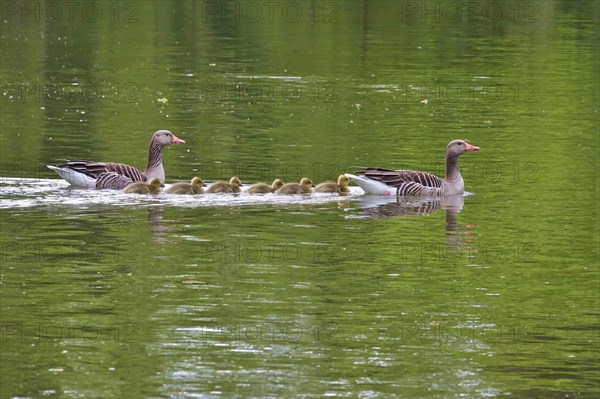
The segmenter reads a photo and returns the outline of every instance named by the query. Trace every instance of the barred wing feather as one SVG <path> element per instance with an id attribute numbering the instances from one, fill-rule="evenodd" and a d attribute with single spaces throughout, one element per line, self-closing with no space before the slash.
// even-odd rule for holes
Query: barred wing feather
<path id="1" fill-rule="evenodd" d="M 122 175 L 115 172 L 107 172 L 99 176 L 96 181 L 96 189 L 115 189 L 119 190 L 123 189 L 134 181 L 128 177 Z"/>
<path id="2" fill-rule="evenodd" d="M 430 173 L 410 170 L 391 170 L 379 168 L 365 168 L 363 171 L 363 175 L 371 179 L 379 181 L 389 186 L 415 193 L 411 195 L 419 195 L 417 192 L 420 188 L 424 189 L 428 188 L 437 189 L 442 188 L 443 180 L 436 176 Z M 410 195 L 412 194 L 405 194 L 400 192 L 401 195 Z"/>
<path id="3" fill-rule="evenodd" d="M 118 163 L 114 163 L 94 162 L 82 160 L 70 161 L 65 164 L 58 166 L 62 168 L 67 168 L 84 174 L 97 179 L 107 173 L 113 173 L 121 175 L 131 180 L 130 182 L 145 181 L 147 180 L 146 176 L 141 171 L 134 167 L 129 165 Z M 115 178 L 107 175 L 106 179 L 113 179 Z"/>

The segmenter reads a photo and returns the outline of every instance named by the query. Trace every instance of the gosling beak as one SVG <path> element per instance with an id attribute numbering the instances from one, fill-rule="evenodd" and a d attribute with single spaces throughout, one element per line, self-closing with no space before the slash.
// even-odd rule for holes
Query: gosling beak
<path id="1" fill-rule="evenodd" d="M 465 143 L 466 145 L 466 151 L 468 152 L 472 151 L 476 151 L 480 150 L 480 148 L 476 146 L 471 145 L 467 143 Z"/>
<path id="2" fill-rule="evenodd" d="M 184 144 L 187 143 L 183 140 L 179 138 L 174 135 L 172 135 L 171 145 L 172 144 Z"/>

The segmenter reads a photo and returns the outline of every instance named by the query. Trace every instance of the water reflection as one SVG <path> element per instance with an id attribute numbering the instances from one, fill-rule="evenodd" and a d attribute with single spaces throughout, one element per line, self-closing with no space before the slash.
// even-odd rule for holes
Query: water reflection
<path id="1" fill-rule="evenodd" d="M 440 209 L 447 211 L 447 225 L 455 225 L 457 215 L 462 209 L 464 205 L 464 195 L 444 197 L 400 197 L 390 196 L 364 195 L 354 202 L 359 207 L 351 209 L 360 209 L 359 217 L 379 219 L 400 216 L 422 216 L 430 214 Z"/>
<path id="2" fill-rule="evenodd" d="M 357 207 L 347 209 L 349 212 L 348 218 L 362 218 L 383 219 L 393 217 L 402 217 L 423 216 L 431 214 L 439 210 L 443 210 L 446 212 L 445 219 L 445 232 L 447 237 L 448 245 L 454 247 L 460 245 L 459 238 L 462 235 L 457 230 L 460 225 L 458 222 L 458 215 L 461 211 L 464 205 L 464 195 L 460 195 L 444 197 L 404 197 L 368 195 L 364 195 L 353 202 Z"/>
<path id="3" fill-rule="evenodd" d="M 156 205 L 148 206 L 147 211 L 148 212 L 147 219 L 149 228 L 155 240 L 159 243 L 164 243 L 169 242 L 165 236 L 165 235 L 169 230 L 168 226 L 163 225 L 163 213 L 164 209 L 163 205 L 157 204 Z"/>

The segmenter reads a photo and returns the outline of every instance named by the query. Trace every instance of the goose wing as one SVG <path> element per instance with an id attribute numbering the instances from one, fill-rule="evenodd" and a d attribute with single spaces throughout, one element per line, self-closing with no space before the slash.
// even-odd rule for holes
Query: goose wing
<path id="1" fill-rule="evenodd" d="M 146 176 L 138 169 L 130 165 L 118 163 L 96 162 L 81 160 L 77 160 L 73 161 L 69 161 L 62 165 L 58 165 L 58 167 L 67 168 L 86 175 L 96 179 L 100 178 L 103 175 L 109 173 L 120 175 L 131 180 L 130 182 L 145 181 L 147 180 Z M 115 176 L 111 175 L 106 177 L 106 179 L 115 179 Z"/>
<path id="2" fill-rule="evenodd" d="M 435 175 L 426 172 L 409 170 L 391 170 L 380 168 L 363 168 L 362 173 L 365 177 L 382 182 L 389 186 L 398 188 L 409 183 L 414 183 L 424 187 L 433 188 L 438 188 L 442 187 L 443 180 Z"/>
<path id="3" fill-rule="evenodd" d="M 96 189 L 110 189 L 121 190 L 130 184 L 134 182 L 132 179 L 124 175 L 114 172 L 105 172 L 107 173 L 100 174 L 96 180 Z"/>

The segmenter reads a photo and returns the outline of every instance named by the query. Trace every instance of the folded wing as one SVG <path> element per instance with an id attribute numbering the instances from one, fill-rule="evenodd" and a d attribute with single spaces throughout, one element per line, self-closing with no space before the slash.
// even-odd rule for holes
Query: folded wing
<path id="1" fill-rule="evenodd" d="M 425 172 L 409 170 L 391 170 L 380 168 L 362 168 L 361 174 L 370 179 L 381 182 L 388 186 L 396 188 L 398 195 L 414 196 L 431 195 L 436 195 L 442 186 L 443 180 L 435 175 Z"/>

